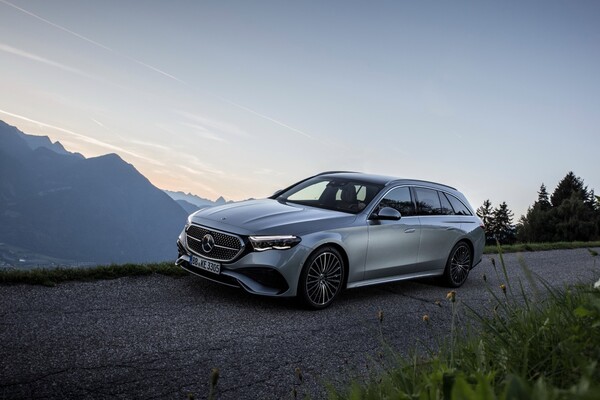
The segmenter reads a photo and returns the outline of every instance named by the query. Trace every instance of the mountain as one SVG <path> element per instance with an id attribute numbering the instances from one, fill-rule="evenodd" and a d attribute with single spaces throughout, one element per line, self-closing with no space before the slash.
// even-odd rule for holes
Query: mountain
<path id="1" fill-rule="evenodd" d="M 177 203 L 185 210 L 188 215 L 200 209 L 202 209 L 201 208 L 185 200 L 176 200 Z"/>
<path id="2" fill-rule="evenodd" d="M 227 203 L 231 203 L 233 201 L 226 201 L 221 195 L 216 201 L 212 201 L 198 196 L 190 193 L 186 193 L 179 191 L 175 192 L 175 191 L 164 190 L 164 192 L 170 196 L 173 199 L 177 201 L 182 200 L 192 204 L 198 207 L 198 209 L 220 205 L 223 205 Z"/>
<path id="3" fill-rule="evenodd" d="M 81 155 L 68 152 L 59 142 L 53 143 L 46 137 L 28 135 L 0 120 L 0 242 L 51 257 L 79 262 L 110 263 L 141 262 L 155 262 L 175 259 L 176 253 L 175 242 L 186 220 L 187 214 L 183 208 L 162 191 L 154 186 L 132 166 L 115 154 L 111 154 L 87 159 Z"/>
<path id="4" fill-rule="evenodd" d="M 59 141 L 52 143 L 48 136 L 38 136 L 28 135 L 18 130 L 17 129 L 17 134 L 23 139 L 31 150 L 35 150 L 42 147 L 52 151 L 58 154 L 65 155 L 75 155 L 80 158 L 84 158 L 82 154 L 68 152 L 62 145 Z M 0 121 L 0 125 L 9 126 L 2 121 Z"/>

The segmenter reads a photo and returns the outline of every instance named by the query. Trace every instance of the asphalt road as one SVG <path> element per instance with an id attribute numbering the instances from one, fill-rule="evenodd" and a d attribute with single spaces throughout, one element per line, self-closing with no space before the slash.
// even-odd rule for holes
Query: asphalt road
<path id="1" fill-rule="evenodd" d="M 363 380 L 382 366 L 381 357 L 392 349 L 395 354 L 404 355 L 416 346 L 432 348 L 449 334 L 450 304 L 445 298 L 448 290 L 429 280 L 396 283 L 347 291 L 328 309 L 316 312 L 300 309 L 294 302 L 256 297 L 191 276 L 182 278 L 151 276 L 104 281 L 67 283 L 52 287 L 22 285 L 0 286 L 0 398 L 104 398 L 185 399 L 190 393 L 197 399 L 208 397 L 210 370 L 217 367 L 220 374 L 215 395 L 216 399 L 292 399 L 293 388 L 299 397 L 323 398 L 325 384 L 340 386 L 352 379 Z M 513 283 L 523 276 L 520 257 L 530 269 L 558 288 L 571 283 L 590 283 L 600 278 L 600 259 L 595 262 L 586 249 L 505 255 L 506 264 Z M 467 283 L 457 290 L 460 308 L 468 306 L 483 310 L 491 304 L 488 289 L 500 291 L 499 284 L 505 283 L 500 270 L 496 274 L 489 257 L 484 255 L 484 261 L 472 271 Z M 383 322 L 378 319 L 378 310 L 383 311 Z M 428 324 L 421 319 L 426 313 L 430 319 Z"/>

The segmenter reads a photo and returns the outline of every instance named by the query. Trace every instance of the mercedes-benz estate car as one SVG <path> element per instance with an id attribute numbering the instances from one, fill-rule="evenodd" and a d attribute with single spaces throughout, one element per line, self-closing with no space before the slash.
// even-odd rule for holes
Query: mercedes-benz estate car
<path id="1" fill-rule="evenodd" d="M 327 172 L 305 179 L 265 199 L 244 201 L 200 210 L 190 215 L 177 241 L 179 257 L 176 263 L 189 272 L 225 285 L 242 288 L 252 294 L 286 297 L 298 296 L 309 308 L 320 309 L 329 306 L 343 289 L 437 275 L 447 286 L 458 287 L 464 283 L 471 269 L 481 261 L 485 238 L 483 226 L 464 195 L 451 186 L 424 181 L 348 172 Z"/>

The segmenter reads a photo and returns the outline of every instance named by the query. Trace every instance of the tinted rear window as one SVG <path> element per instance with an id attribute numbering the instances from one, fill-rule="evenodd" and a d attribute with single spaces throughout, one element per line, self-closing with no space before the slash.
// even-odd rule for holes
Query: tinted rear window
<path id="1" fill-rule="evenodd" d="M 420 215 L 441 215 L 441 206 L 437 191 L 435 190 L 423 188 L 415 188 L 415 192 L 416 196 L 418 213 Z"/>
<path id="2" fill-rule="evenodd" d="M 457 198 L 452 195 L 448 194 L 447 193 L 447 197 L 450 202 L 451 203 L 453 208 L 456 215 L 472 215 L 472 214 L 466 206 Z"/>

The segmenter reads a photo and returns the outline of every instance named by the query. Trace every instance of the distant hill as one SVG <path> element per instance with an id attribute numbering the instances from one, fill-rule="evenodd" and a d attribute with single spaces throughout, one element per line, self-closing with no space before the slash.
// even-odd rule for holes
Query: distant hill
<path id="1" fill-rule="evenodd" d="M 0 242 L 26 249 L 35 254 L 81 262 L 110 263 L 139 262 L 154 262 L 174 259 L 176 255 L 175 241 L 186 220 L 187 212 L 164 192 L 154 186 L 132 166 L 115 154 L 111 154 L 87 159 L 81 155 L 68 152 L 59 142 L 53 143 L 46 137 L 28 135 L 0 120 Z"/>
<path id="2" fill-rule="evenodd" d="M 190 193 L 185 193 L 180 191 L 174 192 L 175 191 L 164 190 L 171 198 L 177 201 L 182 200 L 192 204 L 198 207 L 199 209 L 209 207 L 230 203 L 233 201 L 226 201 L 221 195 L 216 201 L 212 201 L 198 196 Z"/>
<path id="3" fill-rule="evenodd" d="M 176 200 L 177 203 L 185 210 L 188 215 L 193 213 L 202 208 L 185 200 Z"/>

